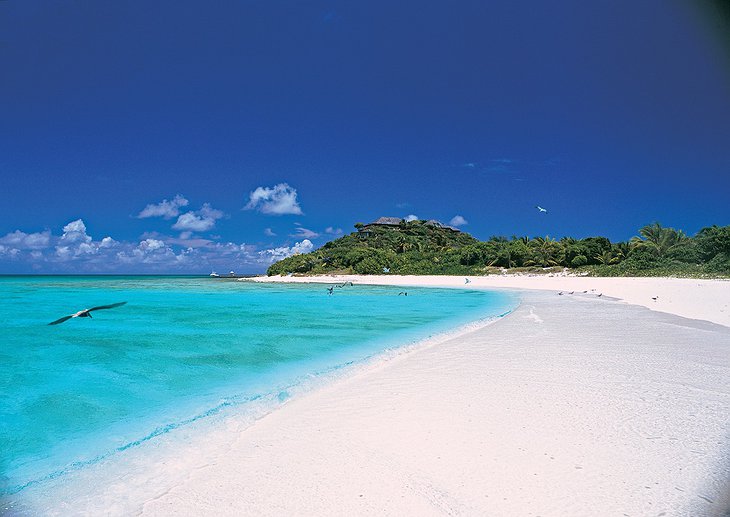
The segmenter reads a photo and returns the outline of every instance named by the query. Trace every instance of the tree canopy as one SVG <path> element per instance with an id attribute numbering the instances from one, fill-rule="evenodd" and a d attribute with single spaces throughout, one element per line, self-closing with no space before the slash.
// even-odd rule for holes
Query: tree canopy
<path id="1" fill-rule="evenodd" d="M 466 233 L 421 221 L 402 222 L 397 226 L 355 224 L 357 231 L 329 242 L 313 252 L 289 257 L 270 265 L 268 275 L 289 274 L 353 273 L 360 274 L 447 274 L 462 275 L 497 273 L 505 269 L 542 271 L 551 268 L 568 268 L 604 276 L 659 275 L 690 276 L 730 276 L 730 226 L 704 228 L 692 238 L 680 230 L 662 226 L 657 222 L 639 228 L 637 236 L 626 242 L 613 243 L 607 238 L 598 236 L 579 239 L 564 237 L 558 240 L 549 236 L 525 237 L 492 236 L 488 241 L 480 241 Z"/>

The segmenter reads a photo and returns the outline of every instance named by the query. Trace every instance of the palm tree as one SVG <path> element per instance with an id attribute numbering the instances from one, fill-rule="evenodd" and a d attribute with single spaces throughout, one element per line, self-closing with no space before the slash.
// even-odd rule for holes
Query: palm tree
<path id="1" fill-rule="evenodd" d="M 674 247 L 684 242 L 687 238 L 683 231 L 662 227 L 660 223 L 654 222 L 653 224 L 642 227 L 639 231 L 640 236 L 633 237 L 630 242 L 634 248 L 639 247 L 647 248 L 659 256 L 663 256 Z"/>
<path id="2" fill-rule="evenodd" d="M 553 266 L 558 265 L 563 258 L 564 252 L 563 246 L 557 241 L 548 236 L 544 237 L 546 238 L 538 237 L 534 238 L 530 243 L 533 253 L 533 257 L 528 261 L 532 264 L 539 265 L 543 267 Z"/>
<path id="3" fill-rule="evenodd" d="M 597 260 L 600 264 L 607 265 L 616 264 L 620 259 L 614 255 L 612 251 L 604 251 L 602 254 L 595 256 L 595 260 Z"/>
<path id="4" fill-rule="evenodd" d="M 631 248 L 630 244 L 627 242 L 617 242 L 612 245 L 612 251 L 615 256 L 616 262 L 619 262 L 627 258 Z"/>

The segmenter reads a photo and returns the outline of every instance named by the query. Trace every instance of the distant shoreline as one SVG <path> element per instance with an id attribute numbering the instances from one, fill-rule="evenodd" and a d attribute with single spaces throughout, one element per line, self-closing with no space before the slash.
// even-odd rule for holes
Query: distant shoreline
<path id="1" fill-rule="evenodd" d="M 456 287 L 474 289 L 508 289 L 553 291 L 568 296 L 572 293 L 596 296 L 600 294 L 654 310 L 694 319 L 704 320 L 730 327 L 730 279 L 667 278 L 663 277 L 602 277 L 562 275 L 514 275 L 506 274 L 485 276 L 395 275 L 338 275 L 254 277 L 243 281 L 292 283 L 303 282 L 334 283 L 348 281 L 364 284 L 435 287 Z"/>

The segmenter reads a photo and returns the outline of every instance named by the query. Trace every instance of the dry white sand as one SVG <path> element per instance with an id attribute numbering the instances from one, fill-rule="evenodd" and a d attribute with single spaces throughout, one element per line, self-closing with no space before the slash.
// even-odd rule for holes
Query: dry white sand
<path id="1" fill-rule="evenodd" d="M 148 472 L 134 472 L 108 485 L 102 494 L 89 493 L 84 500 L 58 502 L 58 513 L 170 515 L 394 515 L 597 516 L 724 515 L 730 508 L 730 328 L 710 321 L 727 324 L 730 283 L 713 281 L 650 279 L 536 278 L 474 278 L 470 286 L 526 287 L 593 292 L 559 296 L 553 291 L 524 291 L 520 308 L 493 324 L 440 343 L 418 347 L 389 358 L 373 361 L 346 377 L 293 400 L 247 427 L 230 422 L 208 437 L 154 463 Z M 355 282 L 463 286 L 464 278 L 355 278 Z"/>

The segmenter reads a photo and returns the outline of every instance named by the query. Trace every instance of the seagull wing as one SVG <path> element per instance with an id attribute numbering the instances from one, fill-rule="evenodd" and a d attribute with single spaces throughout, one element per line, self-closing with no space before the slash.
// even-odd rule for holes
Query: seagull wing
<path id="1" fill-rule="evenodd" d="M 61 318 L 50 323 L 47 325 L 56 325 L 64 322 L 67 320 L 72 318 L 74 316 L 70 315 Z"/>
<path id="2" fill-rule="evenodd" d="M 118 302 L 120 303 L 115 303 L 113 304 L 94 307 L 87 310 L 87 312 L 95 311 L 96 310 L 109 309 L 121 306 L 127 303 L 128 302 Z"/>

